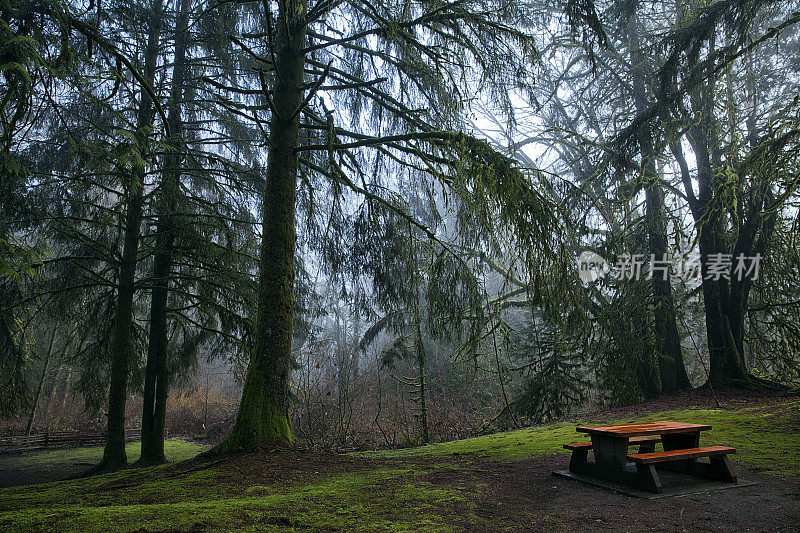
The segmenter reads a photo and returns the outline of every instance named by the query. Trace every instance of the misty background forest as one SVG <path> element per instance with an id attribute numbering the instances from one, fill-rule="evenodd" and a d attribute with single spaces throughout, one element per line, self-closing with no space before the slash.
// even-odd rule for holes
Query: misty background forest
<path id="1" fill-rule="evenodd" d="M 800 385 L 800 167 L 800 4 L 794 1 L 476 0 L 262 0 L 3 0 L 0 4 L 0 408 L 5 435 L 61 430 L 104 431 L 106 436 L 100 471 L 126 465 L 125 429 L 141 429 L 143 464 L 164 462 L 164 436 L 208 439 L 218 454 L 267 446 L 294 446 L 337 451 L 402 447 L 464 438 L 558 419 L 586 409 L 627 405 L 695 390 L 791 391 Z M 609 267 L 589 279 L 579 258 L 589 250 Z"/>

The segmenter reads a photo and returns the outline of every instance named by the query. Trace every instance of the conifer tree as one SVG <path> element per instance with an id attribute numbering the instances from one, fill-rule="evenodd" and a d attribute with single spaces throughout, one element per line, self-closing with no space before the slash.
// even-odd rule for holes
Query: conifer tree
<path id="1" fill-rule="evenodd" d="M 237 418 L 229 437 L 216 449 L 217 453 L 292 443 L 293 439 L 288 415 L 296 260 L 296 205 L 299 185 L 323 178 L 334 195 L 345 189 L 366 199 L 369 209 L 365 222 L 373 233 L 380 221 L 404 220 L 409 234 L 416 232 L 435 242 L 433 266 L 450 260 L 452 251 L 404 205 L 403 197 L 388 195 L 382 184 L 396 173 L 413 175 L 416 187 L 442 188 L 459 211 L 461 238 L 477 244 L 492 231 L 507 249 L 523 248 L 533 255 L 545 240 L 549 216 L 545 204 L 513 161 L 464 132 L 460 116 L 477 82 L 507 108 L 514 90 L 529 98 L 532 73 L 517 66 L 535 63 L 536 53 L 531 32 L 534 15 L 526 5 L 486 1 L 373 3 L 321 0 L 310 6 L 305 0 L 264 1 L 260 26 L 242 35 L 240 46 L 261 61 L 261 87 L 269 110 L 267 175 L 263 198 L 258 300 L 254 344 Z M 572 3 L 569 12 L 576 20 L 596 20 L 590 3 Z M 466 274 L 463 263 L 449 262 L 458 274 L 449 278 L 451 294 Z M 377 171 L 388 173 L 383 180 Z"/>

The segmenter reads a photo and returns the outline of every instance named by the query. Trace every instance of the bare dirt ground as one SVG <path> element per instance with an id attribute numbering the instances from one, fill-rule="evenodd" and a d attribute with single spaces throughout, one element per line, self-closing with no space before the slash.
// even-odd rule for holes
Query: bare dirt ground
<path id="1" fill-rule="evenodd" d="M 800 532 L 800 479 L 762 473 L 760 468 L 733 461 L 738 477 L 757 484 L 718 491 L 649 500 L 609 492 L 571 480 L 553 476 L 552 471 L 567 468 L 569 455 L 555 453 L 516 460 L 498 460 L 469 453 L 392 458 L 315 452 L 306 450 L 266 451 L 217 459 L 197 459 L 171 465 L 167 477 L 178 477 L 197 470 L 214 469 L 217 482 L 229 485 L 236 494 L 255 486 L 274 487 L 290 492 L 311 483 L 349 475 L 375 476 L 358 498 L 380 501 L 381 509 L 392 504 L 394 491 L 404 483 L 456 491 L 465 497 L 432 503 L 437 524 L 457 530 L 473 531 L 741 531 Z M 57 466 L 47 462 L 41 470 L 29 467 L 13 469 L 13 457 L 3 456 L 0 460 L 0 487 L 60 479 L 79 473 L 88 466 L 79 462 Z M 708 393 L 698 392 L 625 409 L 613 410 L 589 416 L 609 419 L 690 406 L 714 406 L 716 402 Z M 782 398 L 727 394 L 724 399 L 725 406 L 772 404 L 779 408 Z M 292 528 L 291 510 L 285 509 L 282 514 L 267 512 L 262 519 L 273 526 Z M 126 479 L 104 485 L 103 491 L 135 491 L 136 479 Z M 405 500 L 401 513 L 413 513 L 416 505 L 428 504 L 427 512 L 431 513 L 429 501 Z M 384 478 L 375 472 L 390 472 Z"/>
<path id="2" fill-rule="evenodd" d="M 462 486 L 468 493 L 474 490 L 478 506 L 470 509 L 457 504 L 440 510 L 449 525 L 464 531 L 541 531 L 562 530 L 585 531 L 758 531 L 785 532 L 800 531 L 800 480 L 780 478 L 761 474 L 736 464 L 738 475 L 757 485 L 698 494 L 649 500 L 612 493 L 552 475 L 552 471 L 565 468 L 568 457 L 560 454 L 519 461 L 489 461 L 478 464 L 470 457 L 451 457 L 420 460 L 395 460 L 369 461 L 344 455 L 303 452 L 283 452 L 272 454 L 242 457 L 218 466 L 242 483 L 294 485 L 345 472 L 365 472 L 382 467 L 392 468 L 411 463 L 424 471 L 433 467 L 434 472 L 422 475 L 417 479 L 443 487 Z M 63 465 L 57 469 L 19 472 L 0 470 L 0 487 L 61 479 L 78 474 L 86 469 L 87 465 Z"/>
<path id="3" fill-rule="evenodd" d="M 0 455 L 0 488 L 22 485 L 26 485 L 66 479 L 88 470 L 92 465 L 79 462 L 67 462 L 31 467 L 27 465 L 28 461 L 36 462 L 37 456 L 50 453 L 50 451 L 37 451 L 25 452 L 14 454 Z"/>
<path id="4" fill-rule="evenodd" d="M 800 480 L 766 475 L 740 464 L 734 464 L 737 475 L 755 485 L 703 493 L 649 500 L 613 493 L 552 475 L 553 471 L 567 467 L 568 455 L 556 454 L 517 461 L 485 461 L 469 455 L 404 459 L 365 460 L 359 457 L 309 452 L 280 452 L 272 454 L 242 457 L 221 467 L 243 482 L 291 485 L 342 473 L 368 472 L 378 468 L 399 468 L 411 466 L 421 474 L 408 477 L 445 488 L 457 487 L 474 496 L 473 505 L 454 503 L 438 510 L 449 525 L 463 531 L 548 531 L 559 530 L 582 531 L 756 531 L 785 532 L 800 531 Z M 391 489 L 385 486 L 380 492 Z M 384 499 L 385 494 L 375 494 Z"/>
<path id="5" fill-rule="evenodd" d="M 409 467 L 421 473 L 409 475 L 408 481 L 416 480 L 444 488 L 456 487 L 473 496 L 470 502 L 452 503 L 437 510 L 446 524 L 460 531 L 683 531 L 736 532 L 741 531 L 800 532 L 800 480 L 767 475 L 733 462 L 739 477 L 757 484 L 710 492 L 649 500 L 610 492 L 552 475 L 553 471 L 567 467 L 568 455 L 556 454 L 517 461 L 486 461 L 467 454 L 456 456 L 375 460 L 336 454 L 324 454 L 306 451 L 291 451 L 246 455 L 214 465 L 240 483 L 296 485 L 342 473 L 365 473 L 380 468 L 391 469 Z M 392 486 L 376 488 L 375 497 L 383 499 Z"/>
<path id="6" fill-rule="evenodd" d="M 490 486 L 476 513 L 494 527 L 525 531 L 544 531 L 565 526 L 571 530 L 659 531 L 800 531 L 800 480 L 790 480 L 757 474 L 737 464 L 740 477 L 755 481 L 756 485 L 698 494 L 649 500 L 612 493 L 574 481 L 553 476 L 551 471 L 565 468 L 566 458 L 560 455 L 507 463 L 485 465 L 485 478 Z M 442 483 L 451 483 L 455 480 L 441 479 Z"/>

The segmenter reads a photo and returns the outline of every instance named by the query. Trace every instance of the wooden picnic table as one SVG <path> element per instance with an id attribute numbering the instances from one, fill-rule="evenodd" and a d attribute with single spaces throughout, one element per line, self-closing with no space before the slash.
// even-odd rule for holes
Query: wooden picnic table
<path id="1" fill-rule="evenodd" d="M 582 426 L 577 428 L 578 432 L 587 433 L 591 438 L 591 443 L 572 443 L 564 446 L 573 451 L 570 471 L 636 487 L 655 492 L 661 492 L 662 486 L 655 468 L 700 476 L 707 478 L 736 482 L 727 459 L 728 454 L 735 453 L 735 449 L 722 446 L 699 447 L 700 432 L 712 429 L 710 425 L 663 421 L 653 422 L 598 426 Z M 630 445 L 640 445 L 639 453 L 627 454 Z M 653 445 L 660 440 L 664 451 L 656 452 Z M 701 457 L 710 457 L 710 463 L 701 463 L 696 460 Z M 594 462 L 588 461 L 588 450 L 594 451 Z M 628 461 L 635 463 L 636 471 L 627 468 Z"/>

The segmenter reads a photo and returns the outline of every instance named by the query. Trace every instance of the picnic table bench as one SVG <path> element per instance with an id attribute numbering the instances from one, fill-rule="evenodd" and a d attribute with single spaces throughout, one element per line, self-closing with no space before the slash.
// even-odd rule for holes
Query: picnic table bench
<path id="1" fill-rule="evenodd" d="M 665 470 L 735 483 L 737 478 L 732 474 L 727 455 L 737 452 L 734 448 L 723 446 L 699 446 L 700 432 L 712 429 L 709 425 L 662 421 L 655 422 L 600 426 L 580 426 L 576 431 L 589 434 L 591 441 L 566 444 L 564 448 L 572 450 L 570 472 L 599 478 L 603 480 L 620 483 L 657 493 L 662 492 L 662 485 L 657 470 Z M 628 454 L 628 447 L 639 445 L 638 453 Z M 655 443 L 662 442 L 663 451 L 655 452 Z M 591 449 L 594 453 L 594 461 L 590 462 L 587 455 Z M 635 471 L 627 469 L 628 461 L 635 464 Z M 700 462 L 696 459 L 708 457 L 710 463 Z"/>

